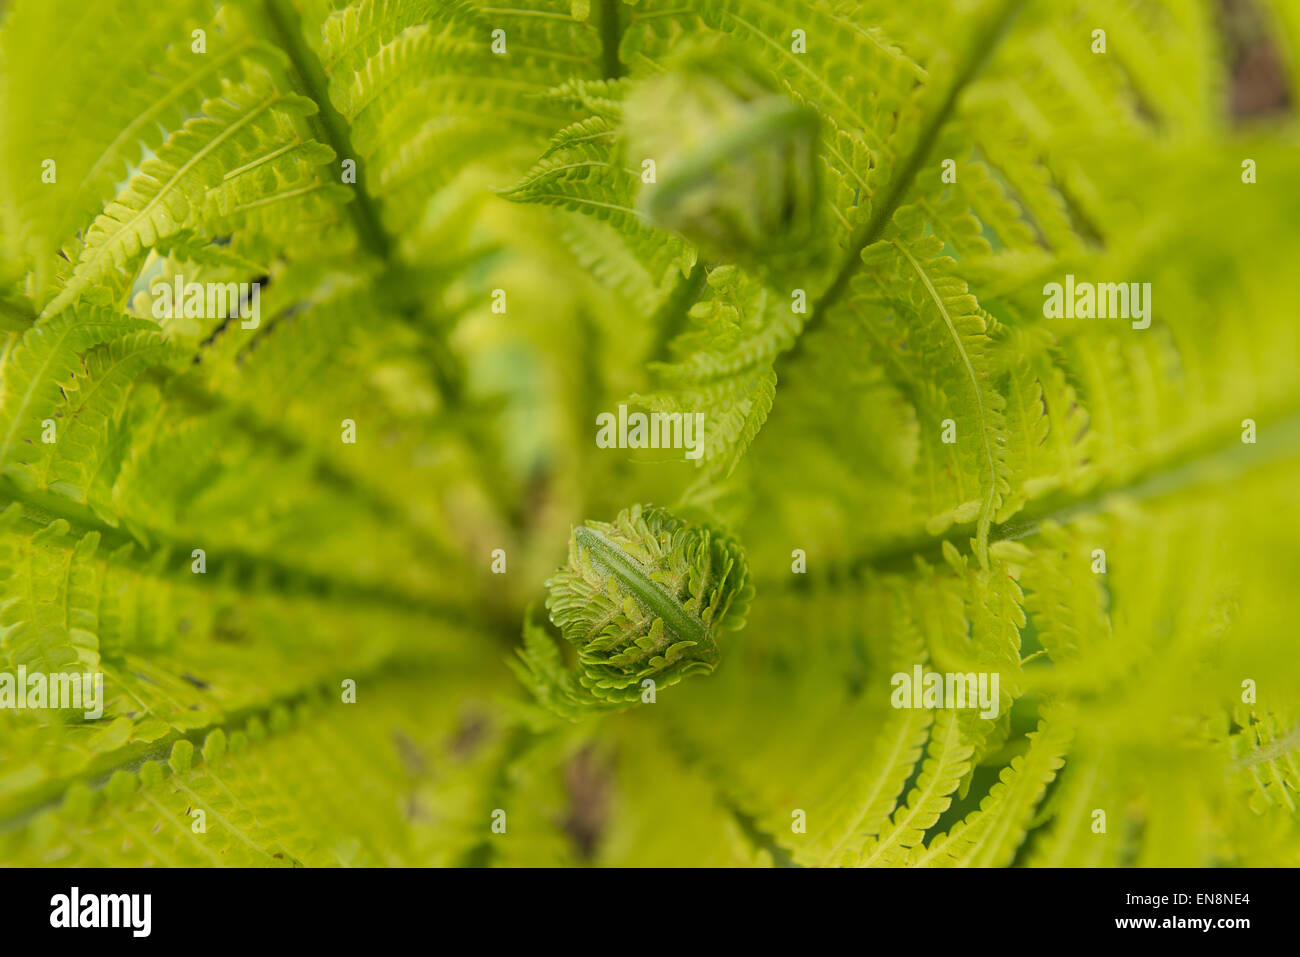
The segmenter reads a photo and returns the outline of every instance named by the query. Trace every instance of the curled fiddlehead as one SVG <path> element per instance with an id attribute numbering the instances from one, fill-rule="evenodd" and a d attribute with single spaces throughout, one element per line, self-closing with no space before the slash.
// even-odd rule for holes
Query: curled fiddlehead
<path id="1" fill-rule="evenodd" d="M 816 236 L 819 181 L 817 161 L 818 117 L 814 111 L 772 88 L 769 81 L 733 51 L 710 47 L 691 49 L 669 70 L 642 83 L 629 93 L 623 113 L 630 158 L 654 158 L 659 174 L 657 183 L 643 185 L 638 201 L 642 214 L 652 223 L 677 232 L 698 245 L 709 260 L 756 260 L 787 252 Z"/>
<path id="2" fill-rule="evenodd" d="M 753 592 L 743 551 L 736 539 L 699 524 L 685 522 L 662 508 L 638 505 L 621 511 L 612 523 L 591 521 L 571 533 L 568 563 L 546 582 L 549 593 L 546 603 L 552 622 L 577 653 L 576 673 L 562 669 L 556 648 L 535 628 L 526 628 L 521 667 L 515 669 L 549 710 L 574 719 L 588 712 L 621 708 L 643 697 L 647 678 L 660 690 L 694 673 L 710 673 L 719 661 L 718 632 L 742 628 Z"/>

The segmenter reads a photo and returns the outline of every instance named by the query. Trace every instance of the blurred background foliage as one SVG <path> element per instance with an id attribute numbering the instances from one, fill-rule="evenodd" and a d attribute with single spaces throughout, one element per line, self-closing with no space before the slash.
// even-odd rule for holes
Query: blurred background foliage
<path id="1" fill-rule="evenodd" d="M 48 865 L 1294 865 L 1300 862 L 1300 661 L 1295 652 L 1300 408 L 1294 272 L 1300 211 L 1300 6 L 1292 0 L 798 0 L 229 0 L 0 0 L 0 661 L 5 669 L 103 671 L 105 717 L 0 709 L 0 862 Z M 511 670 L 524 624 L 545 630 L 543 582 L 564 562 L 571 529 L 639 502 L 730 533 L 744 546 L 756 592 L 745 629 L 720 641 L 720 665 L 631 710 L 572 722 L 544 714 Z M 595 446 L 596 415 L 618 407 L 706 412 L 705 458 Z M 998 671 L 1002 714 L 891 709 L 889 676 L 918 664 L 941 671 Z M 1070 273 L 1085 282 L 1151 282 L 1153 322 L 1043 317 L 1043 286 Z M 258 329 L 223 316 L 155 319 L 153 282 L 262 282 Z M 641 182 L 644 151 L 660 151 L 656 184 Z"/>

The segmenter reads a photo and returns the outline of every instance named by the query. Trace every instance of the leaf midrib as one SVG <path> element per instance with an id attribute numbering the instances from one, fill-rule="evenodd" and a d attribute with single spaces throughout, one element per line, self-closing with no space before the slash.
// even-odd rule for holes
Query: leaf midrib
<path id="1" fill-rule="evenodd" d="M 49 315 L 60 310 L 90 282 L 87 277 L 114 248 L 122 236 L 134 231 L 141 220 L 150 214 L 196 164 L 209 156 L 231 137 L 255 120 L 284 97 L 283 93 L 276 91 L 255 106 L 188 158 L 131 219 L 123 223 L 100 243 L 95 253 L 78 264 L 73 278 L 59 295 L 47 306 L 42 315 Z"/>
<path id="2" fill-rule="evenodd" d="M 990 524 L 995 504 L 998 479 L 996 458 L 990 436 L 993 426 L 989 419 L 977 373 L 949 311 L 931 281 L 929 276 L 905 245 L 896 240 L 891 243 L 900 251 L 915 271 L 943 320 L 954 347 L 960 358 L 969 381 L 975 404 L 977 424 L 989 476 L 987 492 L 978 517 L 976 553 L 983 567 L 987 567 L 987 542 Z"/>

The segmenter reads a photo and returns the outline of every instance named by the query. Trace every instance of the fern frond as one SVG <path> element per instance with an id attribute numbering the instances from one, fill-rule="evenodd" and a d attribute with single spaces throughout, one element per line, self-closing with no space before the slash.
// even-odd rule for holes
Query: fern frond
<path id="1" fill-rule="evenodd" d="M 681 359 L 651 364 L 657 390 L 632 398 L 654 410 L 687 415 L 704 414 L 700 463 L 712 465 L 724 476 L 732 470 L 766 420 L 775 398 L 776 380 L 770 363 L 795 338 L 801 325 L 801 316 L 795 312 L 794 305 L 730 266 L 719 266 L 707 272 L 708 293 L 689 309 L 690 323 L 672 342 L 671 348 Z"/>
<path id="2" fill-rule="evenodd" d="M 915 788 L 908 794 L 906 804 L 896 812 L 887 829 L 875 840 L 868 842 L 861 852 L 858 866 L 889 866 L 905 861 L 908 850 L 921 844 L 926 831 L 935 823 L 951 803 L 951 797 L 971 767 L 970 758 L 974 749 L 964 738 L 963 730 L 955 712 L 943 711 L 937 719 L 930 740 L 929 751 Z"/>
<path id="3" fill-rule="evenodd" d="M 200 203 L 209 189 L 221 181 L 225 169 L 239 167 L 245 160 L 248 150 L 276 119 L 273 110 L 304 116 L 315 111 L 317 106 L 307 98 L 274 90 L 270 85 L 226 85 L 221 97 L 205 101 L 202 117 L 189 120 L 162 145 L 155 156 L 145 162 L 126 190 L 98 216 L 88 233 L 71 278 L 60 294 L 46 306 L 43 315 L 56 314 L 88 287 L 115 269 L 123 268 L 142 249 L 198 220 Z"/>
<path id="4" fill-rule="evenodd" d="M 593 218 L 611 228 L 598 231 L 589 241 L 585 233 L 567 232 L 576 255 L 583 260 L 603 258 L 602 250 L 612 241 L 619 243 L 645 272 L 656 302 L 661 300 L 669 283 L 686 272 L 694 262 L 695 254 L 683 241 L 650 227 L 636 207 L 640 172 L 629 167 L 630 159 L 618 129 L 602 116 L 590 116 L 558 131 L 534 167 L 519 182 L 501 194 L 514 202 L 537 203 L 569 209 Z M 639 276 L 633 282 L 614 280 L 614 290 L 632 295 L 633 283 L 644 284 Z"/>
<path id="5" fill-rule="evenodd" d="M 1008 768 L 1004 769 L 978 810 L 970 815 L 944 835 L 935 838 L 924 849 L 909 855 L 908 863 L 913 866 L 1005 866 L 1010 863 L 1023 840 L 1031 816 L 1046 787 L 1064 762 L 1063 756 L 1070 738 L 1068 717 L 1057 715 L 1040 723 L 1038 731 L 1030 733 L 1030 746 L 1022 757 L 1014 758 Z"/>
<path id="6" fill-rule="evenodd" d="M 482 790 L 482 760 L 435 784 L 427 755 L 444 752 L 446 738 L 454 734 L 456 715 L 409 679 L 388 677 L 371 710 L 346 720 L 339 704 L 316 693 L 272 707 L 244 721 L 197 736 L 152 750 L 137 774 L 119 769 L 102 789 L 73 788 L 60 806 L 42 810 L 25 830 L 5 836 L 5 857 L 46 865 L 101 864 L 115 857 L 136 865 L 269 866 L 407 864 L 428 842 L 435 819 L 466 800 L 455 792 L 457 785 Z M 358 748 L 351 737 L 362 729 L 368 740 L 387 742 L 382 748 Z M 409 795 L 402 805 L 385 800 L 394 791 Z M 204 830 L 194 827 L 202 810 Z"/>
<path id="7" fill-rule="evenodd" d="M 1300 840 L 1294 580 L 1300 571 L 1294 488 L 1300 475 L 1300 338 L 1288 293 L 1300 204 L 1293 120 L 1300 24 L 1287 4 L 1073 1 L 681 0 L 113 0 L 0 0 L 0 665 L 103 677 L 103 712 L 0 707 L 0 862 L 20 865 L 849 866 L 1297 866 Z M 704 426 L 688 455 L 611 451 L 604 414 L 621 403 Z M 1050 287 L 1069 278 L 1153 290 L 1140 314 L 1085 318 L 1044 306 Z M 235 314 L 163 316 L 162 285 L 258 283 L 259 323 Z M 890 692 L 921 671 L 981 696 L 909 702 Z"/>
<path id="8" fill-rule="evenodd" d="M 942 369 L 949 386 L 935 414 L 954 423 L 951 435 L 944 437 L 944 422 L 929 421 L 923 431 L 924 445 L 939 455 L 943 444 L 953 445 L 956 457 L 950 470 L 959 483 L 956 493 L 962 500 L 926 519 L 926 529 L 936 535 L 954 522 L 975 520 L 978 557 L 986 565 L 988 531 L 1010 484 L 1006 453 L 1005 399 L 995 390 L 986 358 L 989 318 L 980 309 L 965 283 L 945 270 L 953 262 L 937 256 L 937 242 L 923 239 L 916 233 L 920 223 L 912 210 L 902 210 L 895 217 L 902 231 L 901 237 L 880 242 L 862 252 L 873 286 L 864 278 L 857 280 L 860 300 L 877 303 L 875 309 L 894 309 L 906 323 L 909 363 L 924 363 Z"/>
<path id="9" fill-rule="evenodd" d="M 49 453 L 48 442 L 42 442 L 42 435 L 49 432 L 46 422 L 55 421 L 67 392 L 76 390 L 84 372 L 80 355 L 90 348 L 155 328 L 151 322 L 118 315 L 94 307 L 72 311 L 38 323 L 28 330 L 6 355 L 3 370 L 3 398 L 0 402 L 0 423 L 4 424 L 0 438 L 0 467 L 9 478 L 27 488 L 39 481 L 39 464 Z"/>
<path id="10" fill-rule="evenodd" d="M 97 570 L 91 561 L 99 544 L 99 534 L 92 532 L 83 537 L 71 553 L 47 542 L 66 531 L 66 521 L 26 540 L 5 540 L 3 622 L 0 644 L 9 668 L 25 667 L 34 673 L 53 675 L 64 672 L 93 673 L 99 666 L 99 642 L 96 633 L 96 612 Z"/>

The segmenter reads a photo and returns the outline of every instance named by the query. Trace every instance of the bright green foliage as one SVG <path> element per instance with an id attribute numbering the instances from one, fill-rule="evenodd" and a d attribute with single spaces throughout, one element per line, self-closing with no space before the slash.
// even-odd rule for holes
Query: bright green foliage
<path id="1" fill-rule="evenodd" d="M 0 862 L 7 864 L 318 865 L 1103 866 L 1300 864 L 1300 658 L 1293 652 L 1300 556 L 1300 341 L 1289 280 L 1300 252 L 1300 17 L 1292 0 L 916 0 L 223 0 L 17 0 L 0 4 L 0 685 L 17 670 L 103 674 L 103 716 L 75 708 L 0 708 Z M 703 419 L 698 459 L 677 448 L 601 448 L 596 417 L 620 407 Z M 996 708 L 895 707 L 895 674 L 997 674 Z M 1047 285 L 1149 282 L 1148 316 L 1059 317 L 1043 309 Z M 165 309 L 164 285 L 260 283 L 259 315 Z"/>
<path id="2" fill-rule="evenodd" d="M 684 523 L 660 508 L 635 506 L 621 513 L 613 523 L 592 522 L 573 530 L 568 566 L 547 581 L 549 618 L 578 652 L 578 683 L 594 705 L 646 699 L 647 682 L 655 688 L 671 686 L 692 673 L 711 673 L 719 657 L 716 631 L 741 629 L 753 591 L 743 553 L 735 539 L 718 536 L 707 528 Z"/>

